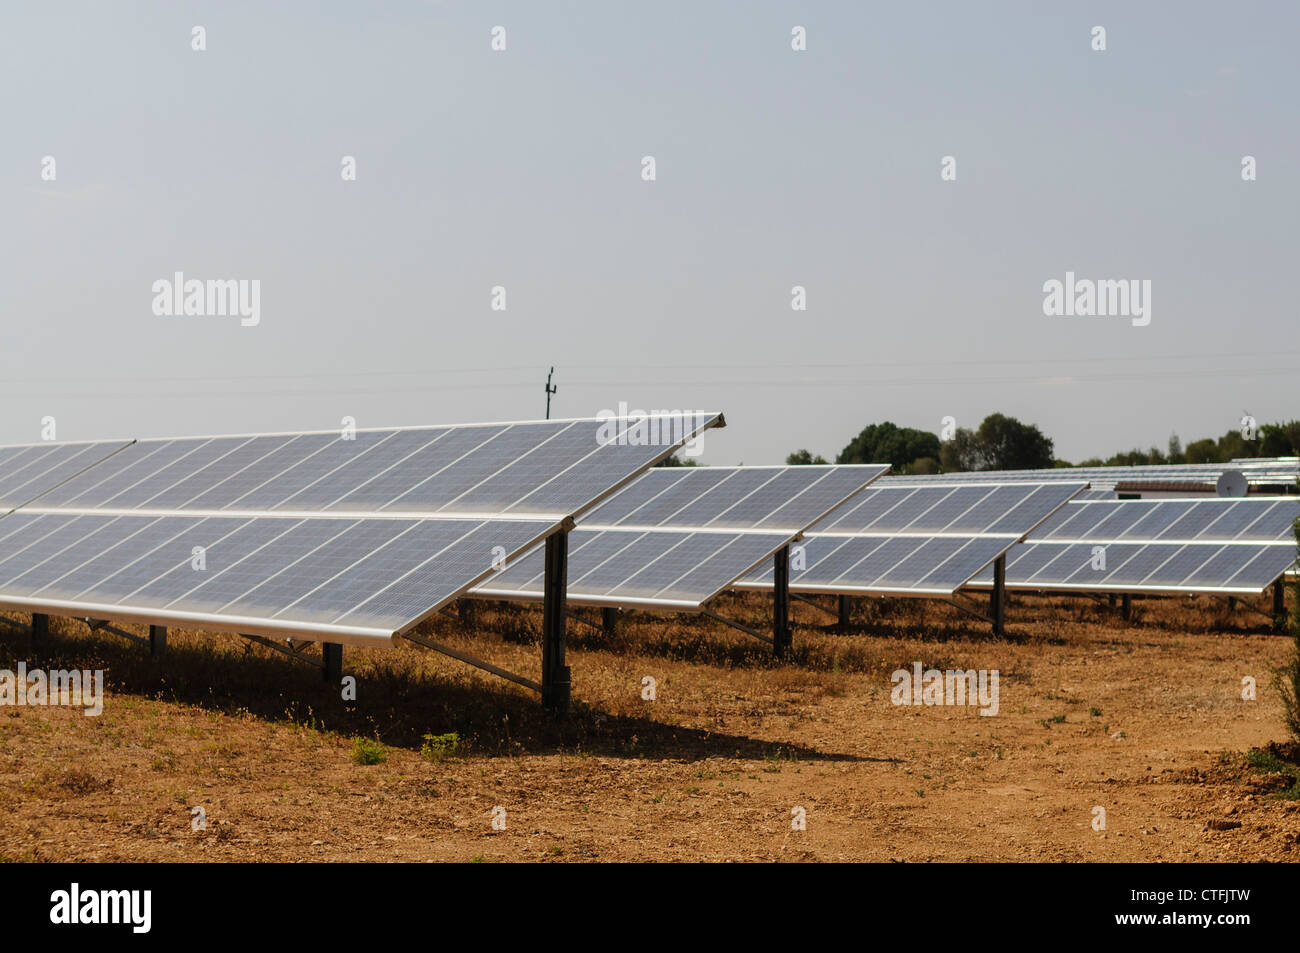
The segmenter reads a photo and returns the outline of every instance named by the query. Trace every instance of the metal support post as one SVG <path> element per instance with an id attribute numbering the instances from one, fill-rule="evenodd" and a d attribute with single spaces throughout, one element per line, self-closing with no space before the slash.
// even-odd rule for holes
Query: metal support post
<path id="1" fill-rule="evenodd" d="M 563 718 L 569 711 L 571 693 L 570 670 L 565 661 L 566 637 L 565 630 L 567 575 L 567 530 L 561 529 L 547 537 L 545 547 L 542 655 L 542 701 L 544 706 Z"/>
<path id="2" fill-rule="evenodd" d="M 322 642 L 323 678 L 328 683 L 338 684 L 342 678 L 343 654 L 343 645 L 338 643 Z"/>
<path id="3" fill-rule="evenodd" d="M 992 631 L 995 636 L 1003 636 L 1005 632 L 1005 610 L 1006 606 L 1005 577 L 1006 564 L 1005 553 L 994 560 L 994 584 L 990 599 L 990 614 L 992 618 Z"/>
<path id="4" fill-rule="evenodd" d="M 789 618 L 790 603 L 789 588 L 789 545 L 781 548 L 774 557 L 773 628 L 773 638 L 774 654 L 779 658 L 785 658 L 792 645 L 792 635 Z"/>

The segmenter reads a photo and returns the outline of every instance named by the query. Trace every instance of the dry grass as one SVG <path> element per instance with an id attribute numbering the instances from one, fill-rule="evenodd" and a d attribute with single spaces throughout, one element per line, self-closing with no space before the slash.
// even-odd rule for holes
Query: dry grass
<path id="1" fill-rule="evenodd" d="M 1132 624 L 1093 599 L 1015 598 L 1007 638 L 994 641 L 983 623 L 940 603 L 876 600 L 859 602 L 851 634 L 836 633 L 832 616 L 795 601 L 795 651 L 781 664 L 764 644 L 709 619 L 632 613 L 613 637 L 576 622 L 569 627 L 575 698 L 573 717 L 560 723 L 543 713 L 531 692 L 424 649 L 345 650 L 345 673 L 357 676 L 359 699 L 350 705 L 312 669 L 234 637 L 173 630 L 163 658 L 70 619 L 51 619 L 51 638 L 34 647 L 20 633 L 0 633 L 0 667 L 103 668 L 109 697 L 99 719 L 64 709 L 0 709 L 0 859 L 198 859 L 561 859 L 808 858 L 1297 859 L 1300 816 L 1258 784 L 1237 753 L 1279 738 L 1280 706 L 1267 687 L 1267 666 L 1281 659 L 1286 641 L 1266 633 L 1267 619 L 1200 599 L 1137 602 Z M 427 625 L 432 637 L 534 678 L 540 655 L 537 609 L 484 605 L 470 627 L 444 616 Z M 1000 670 L 1003 711 L 994 719 L 966 710 L 901 708 L 889 704 L 889 674 L 920 660 L 926 667 Z M 755 627 L 770 625 L 765 599 L 749 594 L 721 599 L 718 611 Z M 1246 822 L 1234 828 L 1205 827 L 1227 804 Z M 808 810 L 809 831 L 791 834 L 788 813 L 795 804 Z M 1090 811 L 1110 804 L 1111 831 L 1092 831 Z M 1259 701 L 1239 698 L 1242 675 L 1257 676 Z M 510 813 L 507 831 L 493 831 L 490 812 L 499 805 Z M 190 808 L 206 809 L 209 828 L 191 831 Z M 360 754 L 357 739 L 382 746 L 383 760 Z M 641 700 L 642 678 L 656 681 L 657 701 Z"/>

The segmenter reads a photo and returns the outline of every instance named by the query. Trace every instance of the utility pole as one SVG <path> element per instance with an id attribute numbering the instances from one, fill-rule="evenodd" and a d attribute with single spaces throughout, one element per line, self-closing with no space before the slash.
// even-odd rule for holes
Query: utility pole
<path id="1" fill-rule="evenodd" d="M 551 381 L 554 371 L 553 365 L 550 369 L 545 387 L 546 397 L 546 419 L 549 420 L 551 399 L 551 396 L 557 392 L 557 387 L 553 386 Z"/>

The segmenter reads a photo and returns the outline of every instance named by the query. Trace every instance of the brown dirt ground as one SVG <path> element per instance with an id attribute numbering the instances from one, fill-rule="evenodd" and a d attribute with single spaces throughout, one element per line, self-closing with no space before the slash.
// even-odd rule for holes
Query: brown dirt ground
<path id="1" fill-rule="evenodd" d="M 359 700 L 349 707 L 310 668 L 232 636 L 174 631 L 164 658 L 68 619 L 51 619 L 52 635 L 38 646 L 7 626 L 0 634 L 0 667 L 104 668 L 109 692 L 101 718 L 61 708 L 0 708 L 0 860 L 186 861 L 473 860 L 1267 860 L 1300 861 L 1300 800 L 1279 795 L 1280 778 L 1252 770 L 1241 753 L 1283 738 L 1280 701 L 1269 677 L 1290 646 L 1259 616 L 1202 598 L 1139 601 L 1131 624 L 1090 598 L 1016 597 L 1006 640 L 993 640 L 985 625 L 940 603 L 861 601 L 852 635 L 835 634 L 829 617 L 798 601 L 795 657 L 776 664 L 766 646 L 704 618 L 633 614 L 612 639 L 576 622 L 569 625 L 576 712 L 562 725 L 542 713 L 532 693 L 424 649 L 345 650 L 345 672 L 357 676 Z M 538 610 L 482 605 L 471 624 L 441 616 L 427 627 L 438 639 L 533 677 L 538 667 Z M 889 673 L 916 660 L 935 667 L 1000 670 L 1000 714 L 981 718 L 974 708 L 892 706 Z M 725 597 L 718 610 L 760 626 L 767 623 L 763 599 Z M 422 736 L 455 731 L 462 751 L 434 762 L 421 754 Z M 383 742 L 385 761 L 363 766 L 351 758 L 358 735 Z M 1258 680 L 1258 701 L 1241 699 L 1243 676 Z M 191 831 L 190 808 L 207 811 L 208 829 Z M 639 697 L 645 675 L 657 679 L 657 701 Z M 806 809 L 806 831 L 791 830 L 793 807 Z M 490 826 L 495 806 L 506 808 L 506 830 Z M 1091 829 L 1097 805 L 1106 810 L 1106 831 Z"/>

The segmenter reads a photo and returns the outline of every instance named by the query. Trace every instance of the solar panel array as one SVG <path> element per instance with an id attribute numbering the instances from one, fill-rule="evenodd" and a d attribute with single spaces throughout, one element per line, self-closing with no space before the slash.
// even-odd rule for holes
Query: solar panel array
<path id="1" fill-rule="evenodd" d="M 1221 499 L 1072 502 L 1011 551 L 1007 560 L 1006 587 L 1012 589 L 1168 593 L 1213 592 L 1228 594 L 1258 594 L 1287 571 L 1297 557 L 1292 525 L 1300 515 L 1300 499 Z M 986 572 L 972 584 L 988 587 L 993 581 Z"/>
<path id="2" fill-rule="evenodd" d="M 917 596 L 949 596 L 1079 492 L 1085 484 L 1021 482 L 987 486 L 904 478 L 884 478 L 813 526 L 800 546 L 802 553 L 791 553 L 790 584 L 791 591 L 849 594 L 895 594 Z M 749 574 L 737 584 L 738 588 L 767 589 L 773 585 L 773 570 L 765 569 Z"/>
<path id="3" fill-rule="evenodd" d="M 387 644 L 457 596 L 542 600 L 542 539 L 581 516 L 569 542 L 567 598 L 577 604 L 698 609 L 724 588 L 772 588 L 771 556 L 791 543 L 790 587 L 793 591 L 949 597 L 964 585 L 991 585 L 990 563 L 1006 553 L 1008 588 L 1159 592 L 1257 592 L 1294 566 L 1292 526 L 1300 510 L 1297 498 L 1130 501 L 1103 499 L 1120 480 L 1213 480 L 1225 466 L 1093 468 L 888 478 L 883 466 L 648 468 L 706 428 L 723 424 L 719 415 L 690 413 L 652 421 L 673 439 L 650 439 L 646 420 L 575 420 L 0 447 L 0 607 L 285 636 L 312 634 L 329 641 Z M 1294 477 L 1296 460 L 1233 461 L 1254 483 Z"/>
<path id="4" fill-rule="evenodd" d="M 0 606 L 272 635 L 315 634 L 332 641 L 387 644 L 491 572 L 493 563 L 519 554 L 668 454 L 674 446 L 628 440 L 631 422 L 582 420 L 337 432 L 138 441 L 49 489 L 39 499 L 0 520 Z M 680 426 L 683 440 L 721 421 L 717 415 L 692 415 Z"/>
<path id="5" fill-rule="evenodd" d="M 665 468 L 650 471 L 590 513 L 570 535 L 567 599 L 575 604 L 697 610 L 744 573 L 770 557 L 808 527 L 887 471 L 887 465 Z M 543 556 L 535 550 L 474 589 L 476 597 L 533 601 L 542 597 Z"/>
<path id="6" fill-rule="evenodd" d="M 1052 469 L 1025 471 L 977 471 L 907 477 L 920 482 L 1002 483 L 1016 480 L 1087 482 L 1095 489 L 1113 490 L 1117 484 L 1131 482 L 1195 483 L 1213 486 L 1224 472 L 1240 471 L 1250 485 L 1289 485 L 1295 483 L 1300 471 L 1296 458 L 1265 458 L 1257 460 L 1247 458 L 1228 463 L 1083 467 L 1060 467 Z"/>

